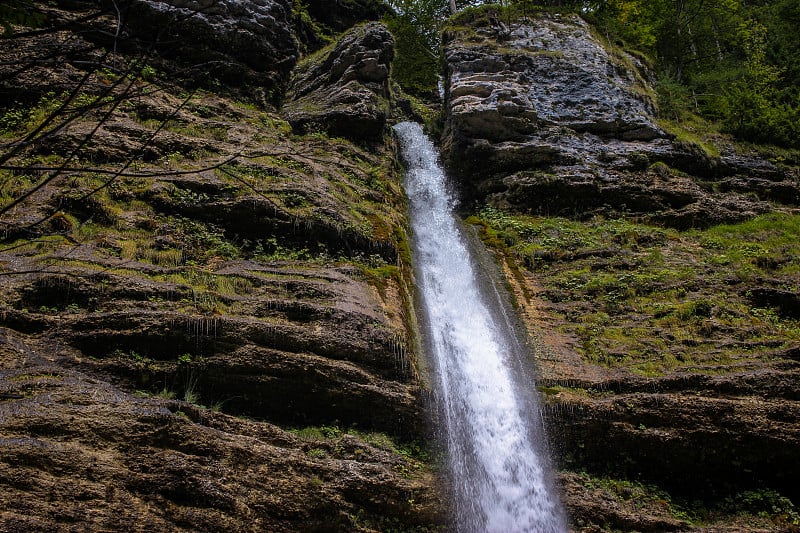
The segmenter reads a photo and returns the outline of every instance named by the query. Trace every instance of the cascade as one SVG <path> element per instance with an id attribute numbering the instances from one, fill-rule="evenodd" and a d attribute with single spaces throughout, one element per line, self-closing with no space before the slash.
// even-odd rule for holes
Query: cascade
<path id="1" fill-rule="evenodd" d="M 563 510 L 555 492 L 546 454 L 542 421 L 533 381 L 528 376 L 523 353 L 509 320 L 505 320 L 498 295 L 482 288 L 474 257 L 454 214 L 454 198 L 449 192 L 436 149 L 417 123 L 405 122 L 393 127 L 399 139 L 406 170 L 405 186 L 410 202 L 414 260 L 423 313 L 425 343 L 431 354 L 434 379 L 434 395 L 441 415 L 453 496 L 453 512 L 456 531 L 463 532 L 519 533 L 523 532 L 560 533 L 567 531 Z"/>

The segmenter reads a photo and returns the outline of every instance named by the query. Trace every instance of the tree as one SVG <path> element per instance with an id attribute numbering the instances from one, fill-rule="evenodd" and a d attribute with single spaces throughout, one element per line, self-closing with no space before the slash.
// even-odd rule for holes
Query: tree
<path id="1" fill-rule="evenodd" d="M 666 97 L 663 108 L 673 118 L 684 114 L 675 106 L 689 105 L 709 118 L 721 120 L 724 128 L 746 139 L 800 146 L 797 103 L 800 99 L 800 45 L 796 30 L 800 20 L 800 5 L 794 0 L 768 0 L 748 4 L 740 0 L 604 0 L 599 3 L 589 17 L 610 36 L 653 57 L 660 72 L 663 87 L 660 93 Z"/>
<path id="2" fill-rule="evenodd" d="M 393 64 L 393 75 L 403 88 L 414 94 L 427 95 L 434 93 L 437 89 L 440 60 L 441 29 L 453 6 L 454 0 L 390 0 L 389 3 L 395 13 L 384 20 L 396 39 L 397 54 Z"/>
<path id="3" fill-rule="evenodd" d="M 744 74 L 725 89 L 723 99 L 725 106 L 723 119 L 725 127 L 730 131 L 744 138 L 756 141 L 789 144 L 797 140 L 793 135 L 796 125 L 792 125 L 793 108 L 782 103 L 782 91 L 780 86 L 783 70 L 767 61 L 767 27 L 756 21 L 752 21 L 748 24 L 742 24 L 739 29 L 745 53 Z"/>

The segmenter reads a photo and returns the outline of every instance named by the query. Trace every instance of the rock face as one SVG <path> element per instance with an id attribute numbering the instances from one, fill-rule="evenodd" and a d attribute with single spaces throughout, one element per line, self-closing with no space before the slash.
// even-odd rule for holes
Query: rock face
<path id="1" fill-rule="evenodd" d="M 413 310 L 404 203 L 399 172 L 389 148 L 377 143 L 368 150 L 344 139 L 293 135 L 291 125 L 267 108 L 201 90 L 186 99 L 183 90 L 159 78 L 78 69 L 105 54 L 90 31 L 82 41 L 65 29 L 63 35 L 29 34 L 2 50 L 3 88 L 16 95 L 60 89 L 43 101 L 20 102 L 3 122 L 3 162 L 20 170 L 3 176 L 0 230 L 0 531 L 123 530 L 184 531 L 313 531 L 438 530 L 442 506 L 425 444 L 424 387 L 418 375 L 412 338 Z M 240 3 L 134 2 L 127 13 L 127 30 L 157 31 L 167 19 L 170 38 L 191 39 L 200 48 L 181 52 L 160 48 L 163 69 L 211 57 L 242 73 L 245 92 L 255 80 L 279 88 L 296 58 L 287 21 L 289 2 L 265 1 Z M 386 88 L 392 40 L 379 25 L 355 30 L 329 64 L 339 82 Z M 63 50 L 73 63 L 54 69 L 50 78 L 12 69 L 13 61 L 39 66 L 43 48 L 69 42 L 81 45 Z M 31 133 L 42 116 L 61 105 L 81 112 L 52 118 L 58 126 Z M 68 171 L 49 174 L 35 168 L 73 162 Z M 117 50 L 118 65 L 135 64 L 128 47 Z M 71 20 L 79 11 L 52 11 L 55 20 Z M 382 140 L 382 124 L 370 132 Z M 150 34 L 136 33 L 142 44 Z"/>
<path id="2" fill-rule="evenodd" d="M 46 29 L 31 35 L 21 32 L 4 42 L 4 51 L 18 61 L 24 59 L 30 62 L 23 70 L 10 63 L 2 67 L 0 87 L 9 101 L 31 101 L 50 91 L 68 91 L 93 67 L 107 67 L 109 72 L 119 73 L 130 69 L 135 76 L 143 67 L 172 82 L 179 82 L 188 86 L 220 90 L 262 101 L 277 101 L 285 89 L 289 74 L 299 58 L 299 44 L 294 35 L 291 0 L 237 1 L 233 0 L 211 1 L 172 0 L 168 1 L 134 0 L 115 4 L 108 2 L 71 2 L 54 5 L 34 3 Z"/>
<path id="3" fill-rule="evenodd" d="M 762 200 L 776 200 L 796 204 L 800 196 L 799 186 L 767 161 L 731 153 L 717 157 L 706 154 L 698 145 L 675 141 L 655 123 L 653 97 L 647 68 L 633 56 L 607 50 L 577 15 L 538 15 L 535 23 L 513 23 L 509 28 L 490 10 L 462 16 L 445 35 L 446 83 L 446 118 L 442 150 L 447 167 L 460 179 L 468 196 L 525 212 L 574 216 L 631 213 L 680 227 L 738 220 L 769 209 Z"/>
<path id="4" fill-rule="evenodd" d="M 485 43 L 476 47 L 471 40 L 464 42 L 457 31 L 449 33 L 446 54 L 448 66 L 449 112 L 458 131 L 465 136 L 483 138 L 493 142 L 529 140 L 533 134 L 547 128 L 564 127 L 578 133 L 592 133 L 599 136 L 629 140 L 651 140 L 666 135 L 652 122 L 653 106 L 634 70 L 624 67 L 593 37 L 587 24 L 578 17 L 566 16 L 542 17 L 537 25 L 515 25 L 508 29 L 500 25 L 474 28 L 477 36 L 490 39 L 494 38 L 502 50 L 493 50 Z"/>
<path id="5" fill-rule="evenodd" d="M 374 140 L 382 135 L 389 109 L 388 98 L 388 84 L 390 64 L 394 54 L 394 41 L 386 27 L 379 23 L 370 23 L 352 30 L 340 39 L 332 50 L 325 50 L 305 60 L 294 72 L 283 114 L 298 132 L 324 131 L 332 135 L 358 140 Z"/>
<path id="6" fill-rule="evenodd" d="M 426 483 L 405 478 L 398 472 L 416 469 L 413 462 L 351 435 L 339 434 L 309 439 L 266 423 L 242 419 L 198 407 L 182 401 L 137 396 L 88 374 L 53 363 L 52 341 L 43 343 L 0 327 L 1 397 L 0 410 L 1 454 L 0 531 L 90 530 L 211 531 L 358 531 L 362 523 L 379 523 L 386 511 L 399 516 L 413 513 L 409 498 L 419 506 L 429 505 Z"/>
<path id="7" fill-rule="evenodd" d="M 795 458 L 800 440 L 800 406 L 797 402 L 796 388 L 800 380 L 795 365 L 785 365 L 783 369 L 768 369 L 759 374 L 743 373 L 717 378 L 702 376 L 691 378 L 651 381 L 629 379 L 623 384 L 605 383 L 606 399 L 595 397 L 582 399 L 559 392 L 559 399 L 576 411 L 573 416 L 559 416 L 557 403 L 553 404 L 551 431 L 554 441 L 560 442 L 562 453 L 575 454 L 579 449 L 580 462 L 602 469 L 609 469 L 629 477 L 639 476 L 656 480 L 687 497 L 707 497 L 710 490 L 724 493 L 734 487 L 763 485 L 778 489 L 796 499 L 798 493 L 794 481 L 799 473 Z M 601 439 L 614 453 L 609 455 L 599 447 L 584 445 Z"/>
<path id="8" fill-rule="evenodd" d="M 181 172 L 161 158 L 141 163 L 159 177 L 120 180 L 111 193 L 80 199 L 92 187 L 83 173 L 48 184 L 26 206 L 2 217 L 7 240 L 0 258 L 4 280 L 0 287 L 0 465 L 2 492 L 0 530 L 53 529 L 66 522 L 81 530 L 114 527 L 183 531 L 354 531 L 381 528 L 384 521 L 424 529 L 439 521 L 434 477 L 421 461 L 401 458 L 397 444 L 424 439 L 425 425 L 407 317 L 410 307 L 407 266 L 402 268 L 403 205 L 398 176 L 390 172 L 374 174 L 374 168 L 390 168 L 391 153 L 317 139 L 286 141 L 289 125 L 278 118 L 207 95 L 174 115 L 179 127 L 151 145 L 157 153 L 170 153 L 171 147 L 201 142 L 209 149 L 196 159 L 181 156 Z M 85 149 L 110 156 L 148 129 L 131 118 L 134 110 L 118 113 Z M 175 108 L 181 99 L 163 94 L 141 98 L 139 104 L 154 111 Z M 31 222 L 47 219 L 33 230 L 54 245 L 39 258 L 28 243 Z M 244 149 L 250 155 L 217 173 L 205 167 Z M 51 158 L 76 142 L 67 129 L 48 147 Z M 309 439 L 288 429 L 321 426 L 325 432 Z"/>
<path id="9" fill-rule="evenodd" d="M 194 73 L 201 72 L 228 85 L 241 86 L 246 85 L 261 86 L 268 90 L 281 87 L 287 80 L 288 74 L 298 59 L 298 45 L 293 35 L 291 19 L 291 2 L 286 0 L 263 0 L 258 2 L 229 0 L 215 1 L 174 0 L 164 1 L 136 0 L 129 4 L 124 16 L 124 30 L 129 32 L 128 38 L 144 46 L 151 46 L 161 56 L 177 60 L 180 65 Z"/>
<path id="10" fill-rule="evenodd" d="M 509 22 L 501 12 L 483 9 L 456 16 L 446 34 L 445 126 L 442 144 L 444 161 L 469 199 L 489 206 L 473 219 L 486 242 L 497 244 L 502 267 L 529 332 L 552 450 L 559 468 L 563 499 L 574 531 L 791 531 L 796 529 L 797 455 L 800 451 L 799 350 L 796 337 L 770 324 L 763 338 L 753 332 L 760 321 L 754 307 L 768 309 L 787 330 L 795 327 L 798 309 L 796 269 L 777 270 L 784 258 L 775 244 L 766 258 L 747 260 L 766 267 L 752 278 L 722 269 L 715 253 L 693 255 L 686 251 L 704 249 L 706 232 L 672 230 L 742 220 L 760 212 L 788 211 L 800 201 L 796 166 L 774 164 L 755 155 L 736 153 L 732 143 L 720 145 L 718 154 L 695 141 L 681 140 L 662 130 L 656 118 L 647 69 L 633 57 L 605 48 L 579 17 L 538 13 L 533 21 Z M 766 495 L 787 503 L 756 508 L 750 502 Z M 691 302 L 692 312 L 681 316 L 665 309 Z M 698 526 L 684 509 L 699 509 L 705 523 Z M 762 514 L 763 522 L 731 516 L 740 513 Z M 736 319 L 728 326 L 723 307 L 730 304 Z M 588 230 L 606 222 L 609 229 L 595 235 Z M 685 269 L 697 277 L 670 276 Z M 753 229 L 754 241 L 766 238 Z"/>
<path id="11" fill-rule="evenodd" d="M 791 531 L 795 514 L 792 506 L 751 505 L 746 500 L 761 491 L 776 491 L 795 502 L 800 495 L 795 480 L 799 474 L 796 457 L 800 450 L 800 361 L 800 347 L 794 338 L 765 343 L 755 354 L 748 350 L 759 343 L 746 335 L 747 325 L 727 331 L 710 317 L 703 317 L 711 327 L 687 342 L 676 339 L 673 333 L 691 331 L 690 322 L 682 322 L 674 331 L 652 325 L 648 311 L 625 304 L 616 312 L 598 302 L 615 293 L 607 289 L 584 298 L 570 298 L 553 287 L 561 268 L 575 272 L 585 268 L 593 281 L 608 273 L 611 262 L 618 262 L 621 275 L 643 275 L 634 253 L 613 249 L 618 246 L 609 238 L 607 248 L 547 260 L 532 272 L 522 269 L 505 272 L 535 346 L 536 378 L 541 395 L 551 449 L 560 468 L 563 500 L 576 531 Z M 608 317 L 608 324 L 621 333 L 604 346 L 602 360 L 586 351 L 587 332 L 598 327 L 591 315 Z M 662 373 L 645 376 L 633 369 L 634 360 L 656 364 L 674 355 L 682 364 Z M 753 289 L 752 299 L 775 298 L 767 306 L 779 305 L 789 315 L 793 304 L 784 292 Z M 630 346 L 635 337 L 664 345 L 643 356 Z M 687 522 L 686 508 L 708 513 L 702 526 Z M 762 514 L 765 520 L 757 524 L 743 520 L 744 513 Z M 726 294 L 709 280 L 702 291 Z M 663 305 L 670 297 L 657 296 L 653 299 Z M 599 336 L 589 337 L 596 347 Z M 684 301 L 693 301 L 691 292 Z M 737 299 L 729 292 L 728 301 Z"/>

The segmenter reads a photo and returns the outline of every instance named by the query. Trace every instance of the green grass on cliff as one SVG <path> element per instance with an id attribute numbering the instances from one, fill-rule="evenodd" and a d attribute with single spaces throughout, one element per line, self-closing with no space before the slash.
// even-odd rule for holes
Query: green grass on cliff
<path id="1" fill-rule="evenodd" d="M 493 208 L 487 208 L 467 221 L 485 226 L 484 237 L 488 243 L 504 247 L 536 276 L 549 307 L 563 318 L 562 332 L 577 337 L 580 352 L 587 361 L 650 376 L 676 371 L 703 372 L 727 372 L 776 357 L 780 351 L 800 343 L 800 320 L 792 304 L 769 298 L 773 294 L 790 296 L 800 291 L 800 215 L 773 213 L 740 224 L 722 225 L 703 230 L 677 231 L 622 219 L 608 220 L 599 217 L 585 223 L 561 218 L 513 216 Z"/>
<path id="2" fill-rule="evenodd" d="M 782 531 L 795 531 L 800 522 L 800 514 L 792 501 L 774 490 L 766 489 L 742 491 L 728 496 L 719 502 L 710 504 L 699 501 L 687 501 L 677 498 L 658 486 L 641 482 L 593 475 L 582 470 L 574 474 L 574 479 L 587 497 L 599 500 L 614 502 L 613 508 L 639 516 L 666 517 L 682 522 L 685 526 L 689 525 L 700 528 L 716 525 L 721 521 L 727 521 L 733 514 L 740 531 L 747 527 L 759 531 L 778 529 Z M 589 517 L 579 517 L 576 525 L 587 529 L 592 526 L 607 530 L 608 524 L 593 524 Z"/>

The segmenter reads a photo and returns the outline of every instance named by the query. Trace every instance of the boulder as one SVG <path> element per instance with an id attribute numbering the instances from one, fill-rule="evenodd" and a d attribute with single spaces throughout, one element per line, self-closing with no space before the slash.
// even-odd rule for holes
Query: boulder
<path id="1" fill-rule="evenodd" d="M 380 138 L 384 130 L 389 109 L 389 94 L 388 83 L 391 61 L 394 55 L 394 40 L 385 26 L 379 23 L 369 23 L 352 30 L 342 37 L 332 49 L 324 50 L 302 62 L 297 68 L 293 75 L 283 112 L 295 131 L 304 132 L 324 131 L 331 135 L 360 140 Z"/>

